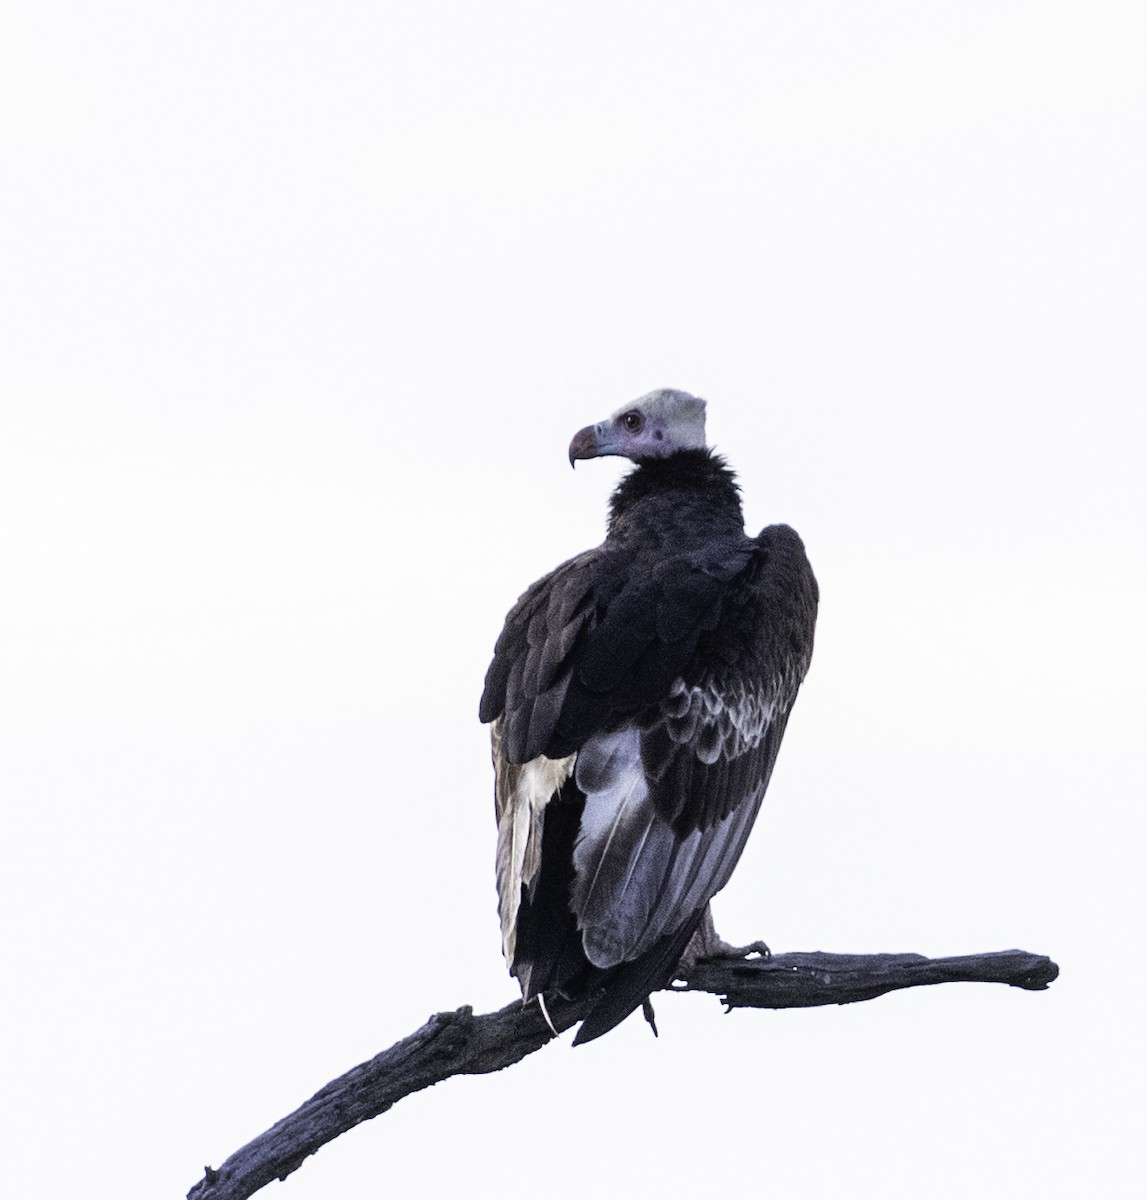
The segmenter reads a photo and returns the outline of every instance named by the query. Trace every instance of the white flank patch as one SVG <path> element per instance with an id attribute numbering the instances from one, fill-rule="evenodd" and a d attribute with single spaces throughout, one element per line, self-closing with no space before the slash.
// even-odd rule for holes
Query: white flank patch
<path id="1" fill-rule="evenodd" d="M 516 944 L 516 923 L 522 887 L 532 888 L 540 867 L 544 809 L 573 771 L 576 755 L 560 760 L 554 760 L 541 756 L 521 766 L 507 763 L 499 758 L 500 738 L 494 734 L 498 822 L 497 869 L 500 914 L 504 953 L 508 964 L 512 965 Z"/>

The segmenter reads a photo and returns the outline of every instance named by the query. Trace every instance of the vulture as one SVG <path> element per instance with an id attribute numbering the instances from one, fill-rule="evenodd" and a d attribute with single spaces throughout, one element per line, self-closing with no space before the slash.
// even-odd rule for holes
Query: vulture
<path id="1" fill-rule="evenodd" d="M 526 1002 L 556 995 L 590 1004 L 573 1044 L 591 1041 L 619 1023 L 669 983 L 684 954 L 742 953 L 716 939 L 707 905 L 730 878 L 762 803 L 793 702 L 811 660 L 818 588 L 799 536 L 787 525 L 770 525 L 754 538 L 745 534 L 738 482 L 728 465 L 705 442 L 705 401 L 682 391 L 662 388 L 577 432 L 569 446 L 569 462 L 613 455 L 635 463 L 613 491 L 604 543 L 564 562 L 524 591 L 505 619 L 485 680 L 479 717 L 491 727 L 497 826 L 497 886 L 504 954 Z"/>

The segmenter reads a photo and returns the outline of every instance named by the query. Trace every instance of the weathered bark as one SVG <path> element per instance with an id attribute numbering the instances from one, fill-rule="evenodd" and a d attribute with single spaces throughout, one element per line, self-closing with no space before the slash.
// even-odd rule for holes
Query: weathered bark
<path id="1" fill-rule="evenodd" d="M 475 1016 L 469 1006 L 434 1015 L 421 1029 L 325 1086 L 304 1105 L 233 1154 L 218 1169 L 206 1168 L 205 1177 L 188 1192 L 188 1200 L 244 1200 L 272 1180 L 285 1178 L 324 1145 L 360 1123 L 384 1112 L 400 1099 L 455 1075 L 488 1073 L 512 1065 L 554 1039 L 537 1004 L 515 1002 L 496 1012 Z M 847 1003 L 870 999 L 892 990 L 953 981 L 997 982 L 1030 990 L 1043 990 L 1059 975 L 1056 964 L 1045 957 L 1017 950 L 932 960 L 916 954 L 843 955 L 817 952 L 776 955 L 770 960 L 701 960 L 672 990 L 704 991 L 720 996 L 728 1007 L 784 1008 Z M 549 1015 L 559 1032 L 574 1026 L 591 1004 L 549 1003 Z"/>

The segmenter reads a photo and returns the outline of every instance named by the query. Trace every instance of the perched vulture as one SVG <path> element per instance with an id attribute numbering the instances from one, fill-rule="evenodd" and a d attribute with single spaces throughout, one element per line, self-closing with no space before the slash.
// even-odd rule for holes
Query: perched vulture
<path id="1" fill-rule="evenodd" d="M 574 1040 L 576 1045 L 606 1033 L 670 981 L 695 932 L 708 933 L 690 952 L 711 953 L 716 944 L 707 904 L 730 878 L 761 805 L 788 717 L 811 657 L 818 592 L 800 537 L 786 525 L 770 525 L 755 538 L 745 535 L 738 484 L 725 462 L 705 445 L 705 401 L 683 392 L 660 389 L 577 433 L 569 446 L 570 461 L 617 454 L 637 464 L 613 492 L 605 542 L 560 565 L 525 591 L 507 617 L 486 676 L 479 717 L 491 725 L 497 816 L 497 877 L 504 952 L 526 1000 L 556 993 L 572 999 L 597 997 Z"/>

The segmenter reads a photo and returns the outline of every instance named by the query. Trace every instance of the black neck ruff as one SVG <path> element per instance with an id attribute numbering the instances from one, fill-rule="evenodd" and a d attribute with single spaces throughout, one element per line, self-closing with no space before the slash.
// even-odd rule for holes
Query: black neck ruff
<path id="1" fill-rule="evenodd" d="M 619 482 L 610 499 L 610 524 L 623 517 L 642 501 L 653 496 L 667 497 L 668 493 L 683 493 L 741 517 L 740 490 L 734 473 L 721 456 L 708 449 L 679 450 L 666 458 L 645 460 Z"/>

